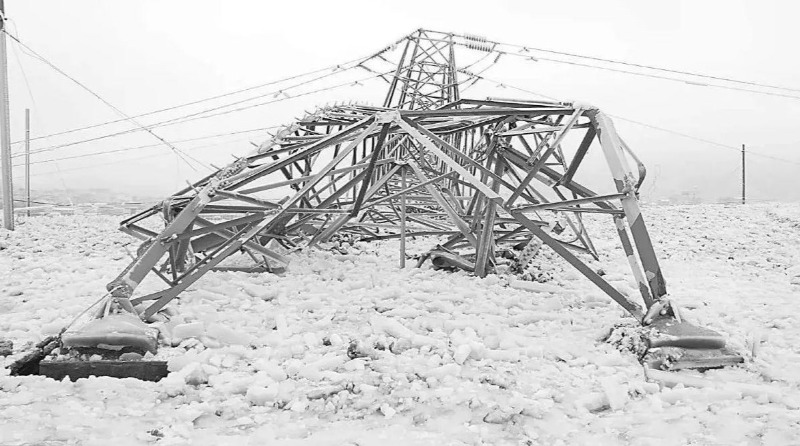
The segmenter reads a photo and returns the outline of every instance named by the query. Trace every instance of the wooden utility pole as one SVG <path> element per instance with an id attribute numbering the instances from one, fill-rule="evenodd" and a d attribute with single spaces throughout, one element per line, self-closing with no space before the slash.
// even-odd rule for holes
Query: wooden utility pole
<path id="1" fill-rule="evenodd" d="M 742 157 L 742 179 L 741 177 L 742 187 L 741 198 L 742 204 L 745 204 L 746 200 L 746 165 L 745 150 L 745 146 L 746 145 L 742 144 L 742 149 L 741 153 Z"/>
<path id="2" fill-rule="evenodd" d="M 7 69 L 5 26 L 5 19 L 4 0 L 0 0 L 0 44 L 0 153 L 2 173 L 3 222 L 6 229 L 10 230 L 14 230 L 12 168 L 11 161 L 10 136 L 9 103 Z"/>
<path id="3" fill-rule="evenodd" d="M 30 109 L 26 108 L 25 113 L 25 171 L 26 205 L 27 209 L 26 214 L 30 218 L 31 197 L 30 176 Z"/>

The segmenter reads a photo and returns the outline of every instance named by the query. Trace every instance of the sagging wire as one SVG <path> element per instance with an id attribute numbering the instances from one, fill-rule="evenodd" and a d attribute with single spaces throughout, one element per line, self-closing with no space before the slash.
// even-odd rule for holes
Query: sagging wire
<path id="1" fill-rule="evenodd" d="M 357 62 L 360 64 L 376 57 L 380 57 L 383 52 L 387 51 L 389 47 L 369 56 L 354 59 L 335 65 L 299 74 L 234 91 L 168 107 L 132 116 L 132 118 L 138 118 L 173 110 L 198 104 L 246 92 L 315 74 L 326 72 L 336 67 L 343 67 Z M 31 141 L 53 137 L 71 133 L 126 121 L 126 119 L 117 119 L 87 126 L 39 136 L 30 139 Z M 337 70 L 336 73 L 332 72 L 326 74 L 319 78 L 329 77 L 343 70 Z M 20 48 L 30 56 L 36 58 L 33 54 L 29 53 L 21 46 Z M 354 65 L 343 69 L 348 70 L 358 65 Z"/>
<path id="2" fill-rule="evenodd" d="M 710 87 L 800 100 L 800 96 L 766 91 L 762 91 L 745 88 L 696 81 L 667 76 L 608 67 L 592 64 L 532 55 L 530 51 L 535 51 L 613 64 L 617 64 L 650 70 L 739 84 L 791 92 L 800 92 L 800 89 L 791 88 L 704 74 L 615 60 L 531 47 L 492 41 L 482 37 L 465 34 L 463 35 L 454 35 L 467 41 L 455 43 L 473 50 L 488 52 L 498 52 L 536 62 L 543 61 L 596 69 L 662 80 L 665 80 L 703 87 Z M 519 48 L 518 52 L 506 52 L 498 50 L 497 46 L 505 46 Z"/>
<path id="3" fill-rule="evenodd" d="M 13 40 L 33 54 L 36 58 L 55 71 L 65 77 L 84 90 L 103 103 L 128 121 L 147 132 L 160 141 L 170 149 L 195 171 L 196 169 L 185 157 L 191 158 L 197 163 L 210 169 L 210 167 L 206 166 L 201 162 L 183 153 L 179 149 L 151 130 L 146 128 L 136 120 L 130 117 L 84 84 L 79 81 L 65 72 L 57 66 L 39 54 L 21 41 L 14 35 L 9 33 L 5 27 L 1 31 Z"/>
<path id="4" fill-rule="evenodd" d="M 90 153 L 63 157 L 59 158 L 36 161 L 31 162 L 30 164 L 36 164 L 52 162 L 71 159 L 88 157 L 134 150 L 157 147 L 161 144 L 151 144 L 147 145 L 143 145 L 123 148 Z M 175 141 L 176 143 L 189 142 L 216 138 L 246 133 L 250 133 L 270 130 L 279 128 L 281 126 L 269 126 L 271 127 L 266 127 L 248 130 L 210 135 L 199 137 L 191 138 Z M 16 164 L 12 167 L 19 167 L 25 164 Z"/>
<path id="5" fill-rule="evenodd" d="M 222 115 L 241 111 L 256 107 L 272 104 L 286 100 L 296 98 L 347 86 L 351 86 L 353 82 L 348 80 L 348 82 L 318 89 L 289 96 L 285 91 L 277 97 L 275 96 L 277 92 L 269 92 L 247 100 L 237 101 L 236 103 L 215 107 L 194 113 L 149 124 L 147 128 L 153 128 L 164 127 Z M 81 140 L 42 148 L 30 152 L 33 154 L 56 150 L 63 148 L 114 137 L 132 133 L 139 131 L 139 129 L 132 129 Z M 223 110 L 234 105 L 265 97 L 266 96 L 274 96 L 270 101 L 245 106 L 230 110 Z M 387 72 L 374 76 L 370 76 L 356 80 L 360 82 L 366 81 L 389 73 Z M 305 82 L 283 89 L 295 88 L 306 84 L 310 82 Z M 213 111 L 218 111 L 217 113 L 207 114 Z"/>

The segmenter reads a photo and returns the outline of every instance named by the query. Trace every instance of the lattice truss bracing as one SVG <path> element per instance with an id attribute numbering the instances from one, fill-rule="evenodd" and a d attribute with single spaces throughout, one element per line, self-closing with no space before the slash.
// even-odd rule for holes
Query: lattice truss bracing
<path id="1" fill-rule="evenodd" d="M 156 206 L 122 222 L 123 230 L 144 240 L 137 259 L 108 287 L 117 297 L 131 297 L 135 287 L 152 270 L 169 285 L 162 291 L 133 299 L 134 304 L 147 303 L 146 315 L 153 314 L 208 270 L 216 267 L 229 255 L 242 251 L 256 263 L 245 268 L 275 269 L 285 266 L 288 260 L 277 251 L 317 245 L 338 233 L 348 233 L 369 240 L 425 235 L 447 236 L 446 248 L 465 248 L 475 253 L 474 272 L 482 276 L 492 271 L 496 249 L 538 237 L 635 316 L 642 317 L 641 307 L 620 293 L 580 260 L 576 253 L 597 254 L 580 217 L 586 213 L 607 213 L 619 234 L 647 306 L 666 294 L 662 276 L 638 207 L 636 193 L 642 178 L 629 169 L 627 148 L 616 133 L 610 119 L 599 110 L 576 104 L 512 101 L 482 101 L 461 99 L 433 110 L 405 110 L 359 106 L 339 106 L 322 109 L 287 128 L 250 155 L 240 159 Z M 617 192 L 600 196 L 574 179 L 589 148 L 601 149 L 614 177 Z M 568 227 L 562 239 L 549 230 L 551 212 L 556 210 Z M 160 234 L 147 229 L 140 222 L 149 217 L 163 217 L 168 223 Z M 576 147 L 566 145 L 568 134 L 579 134 Z"/>
<path id="2" fill-rule="evenodd" d="M 420 30 L 408 37 L 399 63 L 386 98 L 384 102 L 384 107 L 407 109 L 432 109 L 459 99 L 459 85 L 457 79 L 457 69 L 455 64 L 453 36 L 424 30 Z"/>
<path id="3" fill-rule="evenodd" d="M 451 35 L 421 31 L 409 37 L 382 108 L 357 105 L 325 107 L 291 124 L 253 152 L 168 198 L 162 203 L 122 221 L 121 229 L 143 241 L 135 260 L 107 287 L 113 296 L 144 307 L 143 318 L 153 315 L 210 269 L 221 268 L 274 271 L 287 266 L 287 251 L 314 246 L 342 233 L 369 240 L 428 235 L 444 238 L 442 248 L 471 253 L 469 268 L 481 277 L 494 271 L 496 252 L 505 246 L 525 243 L 535 236 L 550 247 L 640 321 L 647 310 L 618 291 L 580 259 L 598 254 L 581 219 L 587 213 L 607 214 L 610 227 L 618 233 L 646 308 L 652 307 L 666 296 L 665 284 L 637 202 L 637 191 L 644 178 L 644 168 L 617 134 L 609 117 L 596 108 L 576 103 L 536 102 L 521 100 L 473 100 L 460 97 Z M 581 166 L 590 150 L 601 152 L 612 174 L 613 193 L 598 194 L 578 181 Z M 151 272 L 167 284 L 158 293 L 136 296 L 135 288 Z M 165 220 L 164 229 L 157 233 L 146 220 Z M 564 231 L 552 230 L 555 217 Z"/>

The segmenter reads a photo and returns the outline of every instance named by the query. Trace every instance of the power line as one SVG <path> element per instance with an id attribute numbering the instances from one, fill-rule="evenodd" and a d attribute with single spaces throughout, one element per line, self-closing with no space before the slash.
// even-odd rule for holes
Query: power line
<path id="1" fill-rule="evenodd" d="M 39 54 L 27 45 L 22 42 L 15 36 L 11 34 L 3 27 L 2 31 L 21 46 L 29 51 L 39 60 L 89 93 L 121 116 L 125 118 L 130 122 L 141 128 L 163 143 L 169 148 L 178 156 L 182 158 L 193 170 L 197 169 L 183 157 L 187 156 L 199 164 L 204 166 L 204 164 L 188 155 L 184 154 L 177 148 L 160 136 L 156 134 L 149 129 L 144 128 L 138 121 L 130 117 L 82 83 L 62 70 L 54 64 Z"/>
<path id="2" fill-rule="evenodd" d="M 557 98 L 522 88 L 502 82 L 483 76 L 482 75 L 480 79 L 488 81 L 495 84 L 501 88 L 510 88 L 522 92 L 545 98 L 546 99 L 557 102 L 561 102 Z"/>
<path id="3" fill-rule="evenodd" d="M 245 107 L 243 109 L 256 107 L 293 98 L 342 87 L 343 86 L 350 86 L 354 85 L 353 81 L 341 84 L 332 86 L 312 91 L 306 92 L 290 97 L 283 97 L 270 102 L 256 104 Z M 98 167 L 148 158 L 159 155 L 146 155 L 146 156 L 121 160 L 117 160 L 106 163 L 97 164 L 89 166 L 82 166 L 70 169 L 63 169 L 63 171 L 70 171 Z M 385 73 L 379 73 L 375 75 L 361 79 L 355 82 L 360 82 L 380 77 L 390 73 L 389 71 Z M 221 114 L 240 111 L 240 109 L 222 112 Z M 38 173 L 31 176 L 37 176 L 46 174 L 48 173 Z M 103 153 L 109 153 L 107 152 L 98 152 L 98 154 Z M 206 116 L 200 116 L 199 118 L 204 118 Z M 276 128 L 283 127 L 281 126 L 276 126 Z M 117 136 L 115 135 L 105 135 L 108 136 Z M 194 118 L 191 120 L 198 119 L 198 118 Z"/>
<path id="4" fill-rule="evenodd" d="M 159 153 L 146 155 L 132 158 L 122 159 L 118 159 L 111 161 L 102 163 L 98 163 L 90 165 L 83 165 L 67 169 L 62 169 L 58 168 L 58 173 L 81 170 L 123 163 L 162 156 L 166 153 L 161 152 Z M 203 146 L 195 147 L 192 149 L 197 149 L 217 146 L 226 143 L 216 143 Z M 35 173 L 30 176 L 35 176 L 48 175 L 53 173 L 53 171 Z M 57 162 L 55 166 L 59 166 Z"/>
<path id="5" fill-rule="evenodd" d="M 271 126 L 269 127 L 264 127 L 253 129 L 209 135 L 175 141 L 176 143 L 193 141 L 231 135 L 255 132 L 265 130 L 270 130 L 279 127 L 277 126 Z M 60 146 L 53 146 L 53 147 L 41 149 L 30 153 L 34 154 L 54 150 Z M 161 144 L 150 144 L 141 146 L 131 147 L 130 149 L 155 147 Z M 23 156 L 24 154 L 19 153 L 12 156 L 12 158 L 17 158 Z M 108 153 L 118 151 L 117 148 L 109 151 L 99 152 L 97 153 Z"/>
<path id="6" fill-rule="evenodd" d="M 619 120 L 628 122 L 652 129 L 668 133 L 729 150 L 740 151 L 739 147 L 714 141 L 665 128 L 609 113 L 608 115 Z M 556 98 L 505 83 L 503 83 L 482 76 L 482 79 L 493 83 L 500 87 L 509 88 L 526 93 L 531 94 L 558 102 Z M 796 165 L 800 165 L 800 162 L 795 161 L 748 150 L 747 154 L 759 157 Z"/>
<path id="7" fill-rule="evenodd" d="M 150 148 L 160 146 L 160 144 L 151 144 L 147 145 L 143 145 L 102 151 L 51 159 L 36 161 L 29 163 L 32 164 L 38 164 L 73 159 L 89 157 L 121 152 Z M 180 140 L 174 142 L 179 143 L 186 142 L 190 142 L 240 134 L 257 132 L 280 128 L 281 126 L 262 127 L 261 128 L 211 135 Z M 17 164 L 12 167 L 18 167 L 25 164 Z"/>
<path id="8" fill-rule="evenodd" d="M 70 206 L 68 205 L 70 204 L 45 202 L 32 200 L 30 202 L 32 203 L 44 205 L 63 206 Z M 27 203 L 27 200 L 14 199 L 13 201 L 18 202 L 22 202 Z"/>
<path id="9" fill-rule="evenodd" d="M 31 154 L 49 151 L 85 143 L 132 133 L 143 130 L 149 131 L 154 128 L 177 124 L 243 110 L 250 108 L 274 103 L 291 98 L 286 92 L 292 89 L 300 87 L 359 66 L 385 52 L 388 48 L 366 58 L 360 58 L 334 66 L 333 72 L 297 83 L 293 85 L 234 102 L 157 122 L 146 126 L 142 125 L 137 129 L 131 129 L 102 135 L 95 137 L 47 147 L 32 151 Z M 213 111 L 220 110 L 268 96 L 284 94 L 283 98 L 206 116 L 201 116 Z M 391 73 L 388 71 L 354 81 L 350 81 L 330 87 L 295 95 L 297 97 L 341 87 L 383 76 Z M 74 130 L 76 131 L 105 125 L 103 123 Z M 359 61 L 356 65 L 346 68 L 342 67 L 354 61 Z M 151 115 L 167 109 L 146 113 L 138 116 Z M 287 79 L 303 77 L 312 73 L 301 74 Z M 205 101 L 200 99 L 189 104 L 195 104 Z M 235 93 L 220 95 L 214 98 L 228 96 Z M 109 123 L 125 121 L 125 119 L 120 119 Z M 168 109 L 177 109 L 182 106 L 174 106 Z M 252 87 L 241 91 L 251 90 L 257 87 Z M 52 134 L 38 138 L 43 138 L 47 136 L 56 136 Z M 71 131 L 58 133 L 60 134 L 71 132 Z M 323 70 L 315 70 L 318 72 Z M 274 81 L 277 83 L 282 81 Z"/>
<path id="10" fill-rule="evenodd" d="M 163 155 L 163 153 L 159 153 L 157 154 L 153 154 L 121 160 L 116 160 L 108 162 L 92 164 L 93 165 L 82 165 L 77 167 L 65 169 L 59 169 L 58 173 L 66 172 L 89 169 L 111 165 L 127 162 L 137 161 L 143 159 L 152 158 Z M 53 171 L 44 172 L 34 173 L 31 174 L 32 177 L 36 176 L 49 175 L 53 173 Z"/>
<path id="11" fill-rule="evenodd" d="M 331 69 L 331 67 L 321 69 L 297 75 L 247 88 L 234 91 L 227 93 L 185 103 L 144 113 L 132 116 L 134 118 L 144 117 L 189 106 L 198 104 L 245 92 L 291 80 L 317 73 Z M 126 121 L 126 119 L 119 119 L 86 126 L 40 136 L 31 139 L 31 141 L 48 138 L 90 129 Z M 350 67 L 338 72 L 346 71 L 355 67 Z M 337 73 L 331 73 L 320 78 L 327 77 Z"/>
<path id="12" fill-rule="evenodd" d="M 31 89 L 30 84 L 21 59 L 19 56 L 19 53 L 16 46 L 12 45 L 11 47 L 13 51 L 24 80 L 25 85 L 30 98 L 35 110 L 38 107 Z M 20 140 L 12 143 L 24 143 L 24 140 Z"/>
<path id="13" fill-rule="evenodd" d="M 273 85 L 323 72 L 328 73 L 315 79 L 316 80 L 332 76 L 358 67 L 370 60 L 385 52 L 388 48 L 367 56 L 353 59 L 340 63 L 322 68 L 249 87 L 172 106 L 147 112 L 132 116 L 132 118 L 138 118 L 152 115 L 198 104 L 262 88 L 268 86 Z M 67 130 L 31 138 L 31 141 L 48 138 L 118 123 L 126 121 L 126 119 L 118 119 Z"/>
<path id="14" fill-rule="evenodd" d="M 738 87 L 708 83 L 702 83 L 668 76 L 645 73 L 584 63 L 562 60 L 539 56 L 535 57 L 517 53 L 511 53 L 501 52 L 497 50 L 490 50 L 499 54 L 506 54 L 511 56 L 518 57 L 535 62 L 542 61 L 564 64 L 613 72 L 649 78 L 676 82 L 703 87 L 709 87 L 772 96 L 800 100 L 800 96 L 774 92 L 761 91 Z M 461 43 L 456 44 L 470 48 L 470 45 Z"/>
<path id="15" fill-rule="evenodd" d="M 519 48 L 521 52 L 536 51 L 602 62 L 622 65 L 652 70 L 696 77 L 764 88 L 774 89 L 799 93 L 800 89 L 737 79 L 726 77 L 662 67 L 606 58 L 585 55 L 529 46 L 487 40 L 485 41 L 492 44 Z M 456 35 L 459 37 L 469 40 L 469 37 L 464 35 Z"/>
<path id="16" fill-rule="evenodd" d="M 72 78 L 36 53 L 14 36 L 4 30 L 14 41 L 32 52 L 34 56 L 50 66 L 98 98 L 126 118 L 54 134 L 37 137 L 39 139 L 120 122 L 127 120 L 136 123 L 140 128 L 114 133 L 79 141 L 43 148 L 31 153 L 38 153 L 121 135 L 141 130 L 147 131 L 175 150 L 173 146 L 149 130 L 158 127 L 183 123 L 241 111 L 290 99 L 285 90 L 308 84 L 332 75 L 336 72 L 336 67 L 342 70 L 349 70 L 385 52 L 388 48 L 364 59 L 355 59 L 336 66 L 334 72 L 308 80 L 286 88 L 186 115 L 144 126 L 130 118 L 76 80 Z M 577 54 L 485 40 L 494 44 L 491 50 L 499 55 L 508 54 L 521 57 L 528 57 L 524 55 L 495 50 L 496 44 L 520 48 L 524 51 L 537 51 L 616 64 L 741 84 L 787 91 L 800 92 L 800 89 L 796 89 L 697 73 Z M 137 117 L 146 116 L 208 101 L 317 73 L 329 68 L 325 68 L 253 87 L 138 115 Z M 688 81 L 670 77 L 636 72 L 569 61 L 539 57 L 532 60 L 541 60 L 612 71 L 658 79 L 692 83 Z M 618 116 L 611 115 L 618 119 L 720 147 L 739 151 L 738 147 L 712 141 Z M 799 99 L 800 97 L 796 96 L 711 84 L 697 84 L 702 86 L 706 86 Z M 229 110 L 224 109 L 273 94 L 285 94 L 282 98 Z M 476 74 L 466 73 L 477 80 L 486 79 L 502 87 L 506 86 L 518 90 L 550 99 L 551 97 L 488 79 Z M 353 84 L 349 82 L 298 94 L 294 98 Z M 753 155 L 793 164 L 800 164 L 794 161 L 755 152 L 750 152 Z M 128 148 L 91 154 L 79 155 L 71 158 L 135 149 Z M 355 82 L 365 81 L 392 73 L 388 71 Z M 358 64 L 347 68 L 340 67 L 361 60 Z M 224 110 L 213 114 L 207 113 Z M 464 35 L 457 36 L 470 39 Z M 481 71 L 488 69 L 492 64 Z"/>
<path id="17" fill-rule="evenodd" d="M 742 148 L 739 147 L 714 141 L 665 128 L 641 122 L 616 115 L 608 114 L 616 119 L 617 119 L 645 127 L 680 136 L 689 139 L 704 143 L 718 147 L 735 151 L 739 153 Z M 796 165 L 800 165 L 800 162 L 752 151 L 748 150 L 747 153 L 750 155 L 787 163 Z"/>
<path id="18" fill-rule="evenodd" d="M 73 78 L 33 50 L 22 42 L 18 38 L 3 30 L 10 37 L 15 41 L 25 53 L 31 55 L 73 82 L 121 115 L 124 118 L 112 122 L 117 122 L 128 121 L 137 125 L 139 129 L 147 131 L 157 138 L 163 143 L 167 145 L 182 159 L 194 169 L 185 159 L 178 154 L 179 150 L 162 138 L 149 130 L 153 127 L 186 122 L 193 120 L 205 118 L 211 116 L 201 116 L 214 110 L 220 110 L 260 98 L 266 95 L 262 95 L 202 111 L 202 112 L 192 114 L 157 123 L 149 128 L 142 125 L 131 117 L 126 115 L 83 84 Z M 390 46 L 364 59 L 355 59 L 344 64 L 350 64 L 355 61 L 359 62 L 355 65 L 344 69 L 341 64 L 334 66 L 332 72 L 315 78 L 299 84 L 293 87 L 304 85 L 355 67 L 362 66 L 371 72 L 375 73 L 362 64 L 375 57 L 380 57 L 381 54 L 392 48 Z M 204 99 L 197 101 L 147 113 L 142 115 L 149 115 L 178 108 L 228 96 L 234 94 L 261 88 L 261 86 L 257 86 L 235 92 Z M 364 81 L 372 79 L 376 77 L 382 77 L 392 72 L 386 72 L 358 80 L 351 84 L 350 82 L 299 94 L 294 97 L 303 96 L 336 88 L 348 85 L 360 85 L 359 81 Z M 264 105 L 292 98 L 281 89 L 277 93 L 281 93 L 285 96 L 279 99 L 262 103 L 238 108 L 240 109 L 223 111 L 213 115 L 218 115 L 230 113 Z M 275 81 L 269 84 L 277 83 L 292 79 L 298 78 L 322 71 L 321 69 L 317 71 L 305 74 L 290 77 L 283 80 Z M 104 163 L 104 165 L 111 164 L 118 162 L 129 162 L 134 159 L 120 160 L 110 163 Z M 223 135 L 210 135 L 209 137 L 193 138 L 192 140 L 204 139 L 212 137 L 217 137 Z M 81 130 L 82 129 L 74 129 L 70 131 L 59 132 L 61 135 Z M 55 162 L 60 176 L 61 170 L 58 166 L 57 160 L 48 160 Z M 94 125 L 88 127 L 95 128 L 108 123 L 104 123 Z M 46 135 L 35 139 L 42 139 L 49 136 Z M 98 166 L 84 166 L 80 168 L 97 167 Z M 127 148 L 121 150 L 132 150 L 136 148 Z M 244 132 L 232 132 L 229 134 L 242 133 Z M 149 158 L 153 156 L 147 156 L 139 158 Z M 191 158 L 199 163 L 198 161 L 187 154 Z M 105 135 L 105 137 L 112 136 L 117 135 Z M 83 156 L 90 156 L 90 154 L 82 155 Z M 70 170 L 78 170 L 76 169 L 67 169 Z M 26 50 L 30 51 L 30 54 Z"/>
<path id="19" fill-rule="evenodd" d="M 250 105 L 231 110 L 224 110 L 214 114 L 206 115 L 207 113 L 229 107 L 230 105 L 214 107 L 187 115 L 180 116 L 151 124 L 147 126 L 148 129 L 169 126 L 236 112 L 279 102 L 347 86 L 352 86 L 360 82 L 371 80 L 384 75 L 389 74 L 395 70 L 389 72 L 385 72 L 359 79 L 355 81 L 350 81 L 343 83 L 306 92 L 295 94 L 291 96 L 286 95 L 269 101 Z M 43 152 L 51 151 L 63 148 L 100 140 L 137 132 L 142 129 L 131 129 L 123 131 L 117 132 L 86 139 L 47 147 L 31 151 L 31 155 Z M 260 95 L 260 97 L 272 95 L 281 92 L 279 91 Z M 306 84 L 302 83 L 289 88 L 293 88 Z M 280 91 L 285 93 L 286 88 Z"/>
<path id="20" fill-rule="evenodd" d="M 343 87 L 352 86 L 360 86 L 360 83 L 378 78 L 379 77 L 394 73 L 394 70 L 383 72 L 375 75 L 362 78 L 353 81 L 349 81 L 335 85 L 297 94 L 293 96 L 286 96 L 273 100 L 245 106 L 230 110 L 224 110 L 220 112 L 207 115 L 204 114 L 206 113 L 228 107 L 217 107 L 181 117 L 159 122 L 152 125 L 154 127 L 159 127 L 176 124 L 180 124 L 200 119 L 204 119 L 212 117 L 241 111 L 299 97 L 305 96 Z"/>
<path id="21" fill-rule="evenodd" d="M 766 95 L 800 100 L 800 96 L 780 93 L 768 92 L 754 90 L 743 88 L 728 86 L 705 83 L 699 83 L 665 76 L 643 73 L 600 66 L 569 61 L 558 60 L 549 58 L 540 57 L 537 59 L 546 61 L 596 69 L 656 79 L 662 80 L 666 80 L 704 87 L 710 87 Z"/>

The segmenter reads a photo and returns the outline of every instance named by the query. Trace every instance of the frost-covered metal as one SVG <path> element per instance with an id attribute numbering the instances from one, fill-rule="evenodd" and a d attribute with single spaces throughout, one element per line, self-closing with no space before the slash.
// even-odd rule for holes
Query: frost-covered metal
<path id="1" fill-rule="evenodd" d="M 114 296 L 144 306 L 144 317 L 150 317 L 192 283 L 235 253 L 244 253 L 253 263 L 236 267 L 272 271 L 286 267 L 287 261 L 281 252 L 318 245 L 339 234 L 353 234 L 366 241 L 425 235 L 447 237 L 444 248 L 472 251 L 475 273 L 481 276 L 494 272 L 496 249 L 536 238 L 554 250 L 640 321 L 647 308 L 667 294 L 664 280 L 638 204 L 637 195 L 645 171 L 618 135 L 610 119 L 598 109 L 587 104 L 520 100 L 481 100 L 460 98 L 452 35 L 421 30 L 409 37 L 382 107 L 347 105 L 322 108 L 288 126 L 247 157 L 243 157 L 151 208 L 121 222 L 121 229 L 144 241 L 136 259 L 108 287 Z M 619 235 L 641 294 L 641 304 L 624 295 L 578 257 L 581 253 L 598 256 L 581 218 L 587 213 L 607 214 Z M 575 179 L 588 150 L 601 150 L 611 171 L 616 192 L 600 195 Z M 162 291 L 136 296 L 135 287 L 150 273 L 156 273 L 167 285 Z M 158 233 L 141 223 L 147 219 L 164 217 L 167 226 Z M 559 235 L 550 230 L 556 217 L 566 224 L 567 230 Z"/>
<path id="2" fill-rule="evenodd" d="M 122 230 L 143 241 L 135 259 L 107 288 L 115 300 L 129 300 L 147 320 L 211 269 L 277 272 L 288 266 L 287 252 L 320 245 L 342 236 L 369 241 L 422 236 L 440 236 L 439 257 L 483 277 L 495 271 L 499 249 L 524 246 L 535 238 L 558 254 L 641 323 L 671 315 L 664 278 L 638 203 L 638 193 L 646 171 L 603 112 L 588 104 L 507 99 L 468 99 L 461 96 L 452 35 L 421 30 L 409 37 L 382 107 L 347 104 L 322 108 L 287 126 L 251 153 L 121 223 Z M 638 288 L 638 300 L 619 291 L 583 259 L 600 256 L 583 224 L 586 213 L 607 215 L 609 228 L 617 232 Z M 596 193 L 580 181 L 581 167 L 590 151 L 598 149 L 611 172 L 612 193 Z M 151 272 L 163 280 L 165 287 L 149 294 L 137 294 L 137 287 Z M 162 219 L 166 224 L 156 231 Z"/>

